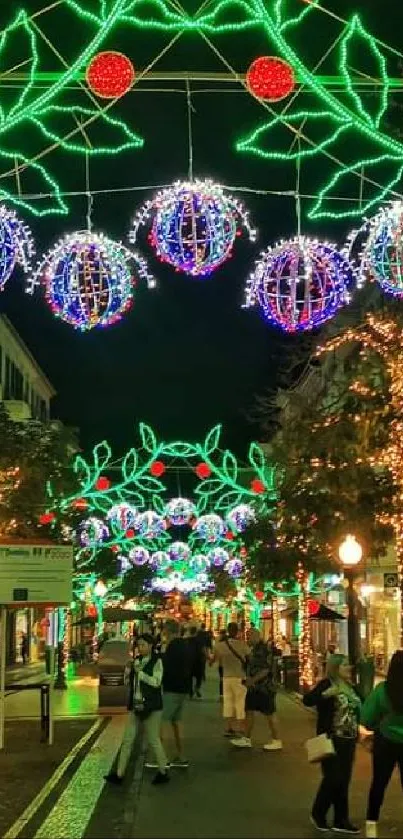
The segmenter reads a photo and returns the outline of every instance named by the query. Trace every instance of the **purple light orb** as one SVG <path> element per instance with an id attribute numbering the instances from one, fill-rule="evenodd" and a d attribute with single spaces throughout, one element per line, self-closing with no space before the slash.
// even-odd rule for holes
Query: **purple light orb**
<path id="1" fill-rule="evenodd" d="M 240 504 L 228 513 L 227 518 L 227 522 L 234 533 L 243 533 L 255 520 L 255 514 L 252 506 L 247 504 Z"/>
<path id="2" fill-rule="evenodd" d="M 229 555 L 228 551 L 221 547 L 216 547 L 209 551 L 208 555 L 208 559 L 213 566 L 217 568 L 222 567 L 229 559 Z"/>
<path id="3" fill-rule="evenodd" d="M 200 517 L 197 521 L 194 529 L 198 537 L 208 542 L 213 543 L 219 541 L 223 536 L 226 530 L 224 521 L 221 517 L 215 514 L 208 514 Z"/>
<path id="4" fill-rule="evenodd" d="M 225 570 L 230 576 L 235 578 L 240 576 L 243 571 L 243 565 L 242 561 L 236 558 L 233 558 L 228 561 L 225 566 Z"/>
<path id="5" fill-rule="evenodd" d="M 157 539 L 166 531 L 166 523 L 164 518 L 151 510 L 148 510 L 138 516 L 136 522 L 136 526 L 140 535 L 146 539 Z"/>
<path id="6" fill-rule="evenodd" d="M 91 516 L 81 523 L 78 530 L 79 541 L 83 547 L 94 547 L 101 544 L 102 542 L 107 540 L 109 536 L 109 530 L 103 520 L 94 516 Z"/>
<path id="7" fill-rule="evenodd" d="M 133 565 L 142 566 L 148 563 L 150 559 L 150 554 L 148 550 L 142 546 L 137 546 L 129 551 L 129 558 Z"/>
<path id="8" fill-rule="evenodd" d="M 189 499 L 178 497 L 169 501 L 165 509 L 165 514 L 168 520 L 175 526 L 183 526 L 189 523 L 190 518 L 195 515 L 196 509 L 194 504 Z"/>
<path id="9" fill-rule="evenodd" d="M 178 541 L 171 544 L 169 548 L 169 554 L 172 560 L 172 561 L 185 563 L 189 561 L 191 557 L 191 550 L 185 542 Z"/>
<path id="10" fill-rule="evenodd" d="M 152 554 L 151 559 L 151 565 L 153 569 L 159 572 L 165 572 L 169 568 L 171 564 L 171 560 L 168 552 L 164 551 L 157 551 Z"/>

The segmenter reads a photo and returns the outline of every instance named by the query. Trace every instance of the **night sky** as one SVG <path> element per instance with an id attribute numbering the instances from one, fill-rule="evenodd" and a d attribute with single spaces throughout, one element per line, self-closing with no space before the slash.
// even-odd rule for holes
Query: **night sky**
<path id="1" fill-rule="evenodd" d="M 258 435 L 258 429 L 247 420 L 257 394 L 276 388 L 284 352 L 292 344 L 301 345 L 301 339 L 287 339 L 265 325 L 256 312 L 241 310 L 244 282 L 260 249 L 279 238 L 297 232 L 293 198 L 243 195 L 259 234 L 257 245 L 239 240 L 232 260 L 208 279 L 198 281 L 177 274 L 153 261 L 147 246 L 142 249 L 158 276 L 158 290 L 139 289 L 133 309 L 121 323 L 109 329 L 81 335 L 51 316 L 39 292 L 33 300 L 26 295 L 19 279 L 10 282 L 0 300 L 2 311 L 8 315 L 58 391 L 52 413 L 68 424 L 79 427 L 84 449 L 106 436 L 118 452 L 131 445 L 138 421 L 149 422 L 162 437 L 198 439 L 216 422 L 224 423 L 227 442 L 241 455 L 250 439 Z M 146 141 L 143 149 L 90 163 L 92 190 L 165 185 L 188 175 L 187 112 L 184 83 L 165 84 L 179 92 L 152 93 L 149 89 L 163 84 L 142 84 L 116 106 L 116 110 Z M 296 170 L 235 153 L 235 140 L 256 126 L 264 115 L 258 103 L 245 93 L 197 94 L 207 84 L 193 84 L 194 175 L 213 178 L 224 184 L 267 190 L 293 190 Z M 400 49 L 403 15 L 397 0 L 324 0 L 324 4 L 346 18 L 353 10 L 361 13 L 366 24 L 380 37 Z M 93 227 L 125 242 L 135 210 L 154 193 L 152 188 L 94 198 Z M 39 254 L 64 232 L 85 228 L 86 201 L 81 197 L 68 199 L 71 215 L 37 220 L 22 212 L 37 240 Z M 64 17 L 64 10 L 57 9 L 37 21 L 67 60 L 74 58 L 88 40 L 89 31 Z M 159 69 L 225 69 L 200 38 L 194 35 L 184 37 L 159 64 Z M 124 51 L 139 69 L 147 65 L 167 41 L 165 37 L 118 29 L 103 47 Z M 233 66 L 243 73 L 255 56 L 275 53 L 258 32 L 245 36 L 221 37 L 216 43 Z M 67 191 L 85 189 L 85 158 L 55 152 L 46 158 L 46 164 Z M 306 63 L 311 67 L 323 52 L 328 38 L 338 34 L 323 14 L 312 12 L 310 40 L 305 36 L 298 45 Z M 342 243 L 348 225 L 319 225 L 309 221 L 304 224 L 304 233 L 329 235 Z M 304 174 L 303 191 L 314 193 L 322 179 L 321 164 Z M 45 143 L 30 133 L 25 139 L 25 152 L 36 153 Z M 0 24 L 10 20 L 10 3 L 0 2 Z M 58 68 L 54 58 L 44 50 L 42 69 Z M 25 8 L 31 12 L 43 6 L 46 0 L 25 0 Z M 70 91 L 70 101 L 89 105 Z M 398 126 L 402 114 L 397 110 L 392 118 Z M 32 181 L 23 182 L 23 188 L 36 189 Z M 87 7 L 96 6 L 96 0 L 85 0 Z M 337 72 L 336 66 L 327 65 L 328 72 Z M 399 72 L 392 60 L 391 74 Z M 299 8 L 301 0 L 290 1 Z"/>

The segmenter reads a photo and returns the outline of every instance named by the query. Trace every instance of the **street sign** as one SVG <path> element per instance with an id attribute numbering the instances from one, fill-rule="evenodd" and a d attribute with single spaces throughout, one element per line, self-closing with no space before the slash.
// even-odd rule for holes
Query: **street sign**
<path id="1" fill-rule="evenodd" d="M 396 573 L 385 573 L 383 574 L 384 582 L 384 590 L 389 590 L 398 588 L 398 574 Z"/>
<path id="2" fill-rule="evenodd" d="M 9 606 L 37 604 L 67 605 L 72 601 L 73 547 L 69 545 L 39 545 L 20 543 L 18 544 L 0 544 L 0 604 Z"/>

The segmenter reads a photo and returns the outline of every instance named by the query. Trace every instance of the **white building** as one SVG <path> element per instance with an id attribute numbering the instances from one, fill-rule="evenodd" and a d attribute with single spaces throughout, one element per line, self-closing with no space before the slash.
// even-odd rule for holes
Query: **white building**
<path id="1" fill-rule="evenodd" d="M 11 323 L 5 315 L 0 315 L 0 399 L 5 405 L 12 419 L 19 421 L 32 419 L 47 421 L 50 416 L 50 403 L 55 394 L 54 389 L 25 344 Z"/>

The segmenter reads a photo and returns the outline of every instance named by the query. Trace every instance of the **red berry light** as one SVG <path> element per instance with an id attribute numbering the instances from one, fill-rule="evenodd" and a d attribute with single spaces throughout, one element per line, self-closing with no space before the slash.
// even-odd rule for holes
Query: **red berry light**
<path id="1" fill-rule="evenodd" d="M 264 595 L 265 596 L 263 591 L 256 591 L 255 594 L 255 599 L 260 602 L 264 599 Z"/>
<path id="2" fill-rule="evenodd" d="M 135 531 L 132 529 L 128 529 L 125 534 L 126 538 L 129 539 L 133 539 L 135 536 Z"/>
<path id="3" fill-rule="evenodd" d="M 261 494 L 265 492 L 265 486 L 263 482 L 259 479 L 255 479 L 251 482 L 250 486 L 252 491 L 257 494 Z"/>
<path id="4" fill-rule="evenodd" d="M 208 478 L 211 474 L 211 470 L 207 463 L 203 462 L 201 462 L 196 466 L 195 471 L 196 474 L 198 478 L 202 480 Z"/>
<path id="5" fill-rule="evenodd" d="M 163 475 L 166 469 L 165 464 L 161 461 L 156 461 L 151 465 L 150 469 L 150 473 L 155 477 L 159 477 Z"/>
<path id="6" fill-rule="evenodd" d="M 246 75 L 246 82 L 249 92 L 257 98 L 263 100 L 274 102 L 282 100 L 290 94 L 295 88 L 295 78 L 293 69 L 287 62 L 279 57 L 258 57 L 250 66 Z"/>
<path id="7" fill-rule="evenodd" d="M 310 616 L 314 616 L 317 615 L 320 609 L 320 604 L 318 601 L 314 600 L 310 600 L 308 604 L 308 608 L 309 614 Z"/>
<path id="8" fill-rule="evenodd" d="M 112 51 L 101 52 L 92 59 L 87 69 L 86 75 L 86 79 L 88 86 L 93 93 L 100 98 L 111 99 L 119 98 L 128 92 L 131 88 L 135 79 L 135 71 L 132 63 L 129 58 L 121 53 Z"/>
<path id="9" fill-rule="evenodd" d="M 102 491 L 107 490 L 110 488 L 110 481 L 107 477 L 103 476 L 100 476 L 97 481 L 95 486 L 98 491 Z"/>
<path id="10" fill-rule="evenodd" d="M 72 502 L 72 506 L 79 510 L 84 510 L 88 507 L 88 503 L 86 499 L 84 498 L 79 498 Z"/>
<path id="11" fill-rule="evenodd" d="M 51 523 L 55 518 L 55 514 L 52 512 L 48 512 L 41 515 L 40 515 L 39 519 L 39 523 L 42 525 L 46 525 Z"/>

